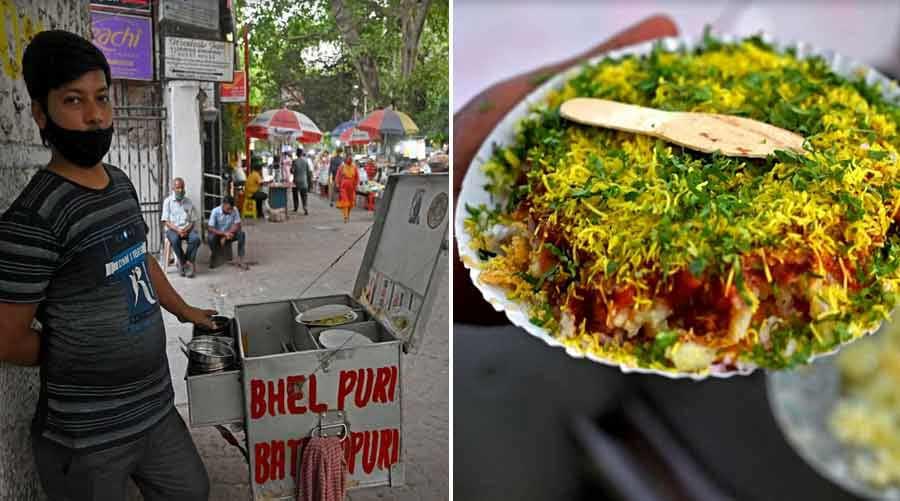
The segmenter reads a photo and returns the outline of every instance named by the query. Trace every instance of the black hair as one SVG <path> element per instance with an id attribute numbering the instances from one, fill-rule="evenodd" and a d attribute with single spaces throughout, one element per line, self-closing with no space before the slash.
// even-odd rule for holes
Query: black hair
<path id="1" fill-rule="evenodd" d="M 111 76 L 110 67 L 103 53 L 88 40 L 76 34 L 61 30 L 51 30 L 38 33 L 31 41 L 25 49 L 22 60 L 22 69 L 27 89 L 32 100 L 40 104 L 44 113 L 48 113 L 47 100 L 49 92 L 77 79 L 89 71 L 100 70 L 104 72 L 107 84 L 111 85 Z M 45 133 L 41 131 L 42 141 Z"/>
<path id="2" fill-rule="evenodd" d="M 222 204 L 228 204 L 232 206 L 236 205 L 235 204 L 235 201 L 233 197 L 229 195 L 222 198 Z"/>
<path id="3" fill-rule="evenodd" d="M 298 147 L 296 150 L 296 154 L 299 156 L 302 156 L 304 153 L 304 151 L 302 147 Z"/>

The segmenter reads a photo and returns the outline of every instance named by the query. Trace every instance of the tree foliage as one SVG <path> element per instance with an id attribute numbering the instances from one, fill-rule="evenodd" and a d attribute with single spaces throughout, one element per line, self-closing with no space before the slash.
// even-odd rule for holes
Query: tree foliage
<path id="1" fill-rule="evenodd" d="M 324 132 L 353 117 L 355 96 L 359 117 L 363 114 L 363 103 L 367 100 L 368 110 L 389 106 L 407 112 L 420 127 L 421 133 L 445 142 L 449 129 L 449 23 L 448 0 L 237 0 L 234 4 L 239 26 L 249 22 L 251 54 L 251 102 L 267 109 L 285 105 L 310 116 Z"/>

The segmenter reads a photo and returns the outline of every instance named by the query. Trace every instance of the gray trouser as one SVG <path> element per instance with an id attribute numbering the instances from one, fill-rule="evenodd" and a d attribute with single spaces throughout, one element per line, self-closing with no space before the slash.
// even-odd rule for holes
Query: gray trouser
<path id="1" fill-rule="evenodd" d="M 246 235 L 241 229 L 235 235 L 234 240 L 226 240 L 226 246 L 230 247 L 231 243 L 236 239 L 238 243 L 238 257 L 245 257 Z M 208 235 L 208 242 L 213 256 L 219 256 L 222 250 L 220 241 L 225 237 L 217 235 Z"/>
<path id="2" fill-rule="evenodd" d="M 138 439 L 127 443 L 88 453 L 70 449 L 42 437 L 32 436 L 33 452 L 41 483 L 50 501 L 122 501 L 126 499 L 127 478 L 131 477 L 140 490 L 145 501 L 207 501 L 209 496 L 209 480 L 207 472 L 181 416 L 174 408 L 169 414 Z"/>
<path id="3" fill-rule="evenodd" d="M 175 254 L 178 259 L 179 263 L 184 264 L 185 260 L 194 263 L 196 255 L 201 243 L 198 233 L 193 231 L 189 233 L 188 237 L 182 238 L 174 230 L 167 229 L 165 233 L 166 237 L 169 241 Z M 182 248 L 181 241 L 188 241 L 186 253 Z"/>

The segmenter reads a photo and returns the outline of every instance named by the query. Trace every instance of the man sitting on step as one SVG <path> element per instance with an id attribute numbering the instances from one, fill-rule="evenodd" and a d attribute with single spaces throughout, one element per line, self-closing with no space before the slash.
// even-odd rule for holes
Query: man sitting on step
<path id="1" fill-rule="evenodd" d="M 215 268 L 231 257 L 231 244 L 236 240 L 238 244 L 238 253 L 237 266 L 247 270 L 248 266 L 242 262 L 245 255 L 245 234 L 241 228 L 241 220 L 238 211 L 234 206 L 234 198 L 226 195 L 220 205 L 212 210 L 208 224 L 208 234 L 207 239 L 211 252 L 210 268 Z"/>

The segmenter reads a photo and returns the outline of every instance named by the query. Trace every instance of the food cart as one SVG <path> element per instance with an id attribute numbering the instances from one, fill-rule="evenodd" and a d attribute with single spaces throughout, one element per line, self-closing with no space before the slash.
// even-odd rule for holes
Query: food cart
<path id="1" fill-rule="evenodd" d="M 234 363 L 222 370 L 204 374 L 192 361 L 186 375 L 191 426 L 231 425 L 244 430 L 243 446 L 248 458 L 252 499 L 294 499 L 296 488 L 295 477 L 307 438 L 314 436 L 340 436 L 345 454 L 348 488 L 404 485 L 402 355 L 410 351 L 425 329 L 438 284 L 436 269 L 446 263 L 441 259 L 447 238 L 449 187 L 447 174 L 427 176 L 398 175 L 389 177 L 352 293 L 237 305 L 228 338 L 236 352 Z M 326 307 L 346 312 L 339 328 L 353 335 L 337 345 L 325 343 L 325 336 L 334 333 L 333 317 L 305 321 L 303 316 Z M 362 343 L 346 341 L 362 336 Z"/>

